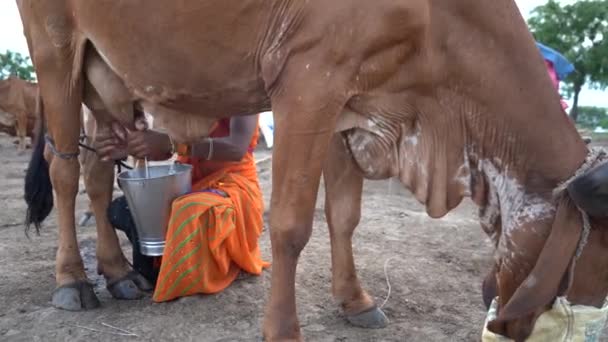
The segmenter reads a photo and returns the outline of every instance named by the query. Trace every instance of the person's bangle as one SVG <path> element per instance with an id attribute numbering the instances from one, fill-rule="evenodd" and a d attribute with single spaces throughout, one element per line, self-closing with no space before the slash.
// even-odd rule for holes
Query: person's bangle
<path id="1" fill-rule="evenodd" d="M 213 139 L 209 137 L 210 138 L 207 138 L 209 145 L 208 154 L 206 159 L 210 161 L 213 156 Z"/>

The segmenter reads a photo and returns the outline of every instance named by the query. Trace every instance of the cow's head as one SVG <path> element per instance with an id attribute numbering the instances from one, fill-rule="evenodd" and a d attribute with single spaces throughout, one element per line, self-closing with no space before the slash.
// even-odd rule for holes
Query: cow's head
<path id="1" fill-rule="evenodd" d="M 552 85 L 541 56 L 514 2 L 508 0 L 487 2 L 459 1 L 434 2 L 431 16 L 436 16 L 429 29 L 419 60 L 413 58 L 409 75 L 426 69 L 428 76 L 415 78 L 417 88 L 402 98 L 385 100 L 379 112 L 369 120 L 354 119 L 344 134 L 353 158 L 365 175 L 371 178 L 398 177 L 426 207 L 431 216 L 440 217 L 459 204 L 464 195 L 470 195 L 482 209 L 481 218 L 497 245 L 495 285 L 489 280 L 486 287 L 496 289 L 498 299 L 498 317 L 487 326 L 493 332 L 521 341 L 529 336 L 539 315 L 550 308 L 555 298 L 564 294 L 572 303 L 601 306 L 608 292 L 608 248 L 602 216 L 608 203 L 608 186 L 602 181 L 608 178 L 608 166 L 595 169 L 573 182 L 566 191 L 554 198 L 553 190 L 562 182 L 574 175 L 587 156 L 587 147 L 571 121 L 563 112 L 559 97 Z M 593 229 L 579 259 L 575 258 L 583 228 L 583 217 L 579 208 L 590 214 Z M 348 104 L 353 111 L 366 114 L 376 98 L 362 96 Z M 389 100 L 407 102 L 403 106 L 392 108 Z M 380 114 L 393 112 L 406 113 L 401 117 Z"/>
<path id="2" fill-rule="evenodd" d="M 532 332 L 537 318 L 551 307 L 556 296 L 565 296 L 571 303 L 601 308 L 605 303 L 605 299 L 608 293 L 608 217 L 606 213 L 605 189 L 607 166 L 602 164 L 571 183 L 567 190 L 559 194 L 555 204 L 556 211 L 550 224 L 549 234 L 534 261 L 533 269 L 528 273 L 523 282 L 518 280 L 515 273 L 496 274 L 499 292 L 513 293 L 507 298 L 499 298 L 499 313 L 497 319 L 488 323 L 488 329 L 495 333 L 509 337 L 517 341 L 524 341 Z M 527 241 L 531 241 L 535 239 L 529 231 Z M 543 222 L 536 222 L 536 228 L 543 227 Z M 533 255 L 538 252 L 532 248 L 527 251 Z"/>

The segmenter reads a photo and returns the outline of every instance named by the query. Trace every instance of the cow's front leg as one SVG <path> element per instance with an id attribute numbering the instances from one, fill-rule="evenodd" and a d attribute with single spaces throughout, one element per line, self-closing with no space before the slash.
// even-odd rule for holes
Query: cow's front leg
<path id="1" fill-rule="evenodd" d="M 335 119 L 344 106 L 344 102 L 336 102 L 337 96 L 333 98 L 322 96 L 316 98 L 311 94 L 325 86 L 319 85 L 315 86 L 310 84 L 300 91 L 284 90 L 279 98 L 273 98 L 273 108 L 275 112 L 275 149 L 273 153 L 273 178 L 270 227 L 273 260 L 270 297 L 266 307 L 264 326 L 264 337 L 270 341 L 296 341 L 301 339 L 296 310 L 295 289 L 295 275 L 299 254 L 309 239 L 312 229 L 313 217 L 323 161 L 335 126 Z M 293 81 L 289 84 L 294 85 L 298 82 Z"/>
<path id="2" fill-rule="evenodd" d="M 369 294 L 362 288 L 357 276 L 352 249 L 352 236 L 359 222 L 361 213 L 361 201 L 363 182 L 363 177 L 346 148 L 341 135 L 334 135 L 323 170 L 326 192 L 325 211 L 330 233 L 332 261 L 332 288 L 333 296 L 341 306 L 349 322 L 354 325 L 365 328 L 382 328 L 387 325 L 388 320 L 384 313 L 377 307 Z"/>
<path id="3" fill-rule="evenodd" d="M 80 55 L 72 50 L 85 47 L 70 43 L 72 36 L 68 26 L 63 26 L 54 37 L 44 35 L 45 30 L 35 31 L 41 34 L 35 37 L 36 45 L 35 50 L 30 43 L 30 53 L 33 57 L 39 83 L 42 102 L 40 108 L 46 118 L 49 138 L 45 148 L 44 140 L 39 136 L 37 140 L 37 145 L 30 162 L 25 185 L 25 196 L 28 206 L 27 223 L 39 226 L 49 213 L 53 206 L 53 188 L 55 193 L 59 239 L 56 260 L 56 281 L 57 287 L 52 296 L 52 302 L 55 307 L 68 310 L 77 310 L 93 308 L 99 306 L 99 302 L 86 276 L 78 245 L 75 223 L 75 205 L 80 175 L 80 165 L 78 160 L 80 124 L 79 115 L 82 102 L 82 74 L 73 72 L 74 56 Z M 28 37 L 28 43 L 32 42 L 33 37 Z"/>
<path id="4" fill-rule="evenodd" d="M 95 154 L 91 153 L 85 160 L 85 170 L 84 174 L 85 184 L 90 201 L 90 205 L 96 218 L 97 234 L 97 244 L 96 253 L 98 265 L 98 273 L 103 274 L 106 280 L 108 290 L 115 299 L 138 299 L 144 296 L 142 291 L 152 290 L 152 285 L 139 274 L 132 270 L 122 252 L 115 229 L 110 224 L 107 212 L 112 197 L 114 178 L 114 162 L 104 162 Z M 98 121 L 95 133 L 105 133 L 111 130 L 110 125 L 102 121 Z"/>

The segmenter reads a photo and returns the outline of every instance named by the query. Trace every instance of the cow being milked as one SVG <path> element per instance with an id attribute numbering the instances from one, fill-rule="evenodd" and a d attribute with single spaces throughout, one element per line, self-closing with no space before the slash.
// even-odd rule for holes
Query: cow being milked
<path id="1" fill-rule="evenodd" d="M 34 133 L 37 122 L 40 116 L 36 108 L 36 98 L 38 91 L 38 87 L 36 83 L 26 81 L 12 75 L 4 80 L 0 80 L 0 131 L 1 131 L 13 136 L 17 136 L 19 140 L 19 150 L 23 152 L 26 148 L 25 138 L 30 137 L 33 143 L 35 134 Z"/>
<path id="2" fill-rule="evenodd" d="M 363 327 L 382 327 L 387 320 L 359 283 L 353 263 L 351 236 L 359 221 L 362 179 L 398 177 L 426 207 L 430 217 L 443 217 L 469 195 L 479 206 L 482 226 L 496 244 L 496 265 L 484 283 L 484 297 L 489 301 L 497 297 L 497 317 L 487 324 L 490 330 L 521 342 L 531 334 L 536 320 L 560 296 L 573 303 L 601 308 L 608 291 L 608 253 L 603 184 L 608 180 L 603 167 L 586 172 L 606 157 L 590 152 L 563 111 L 533 40 L 513 0 L 451 0 L 371 1 L 355 0 L 143 1 L 17 0 L 30 51 L 40 81 L 49 137 L 44 161 L 40 144 L 31 161 L 26 188 L 29 222 L 38 226 L 52 208 L 51 182 L 55 190 L 60 235 L 56 266 L 57 289 L 52 300 L 57 307 L 73 310 L 99 305 L 86 277 L 75 236 L 74 202 L 78 187 L 79 108 L 83 102 L 91 109 L 101 131 L 118 122 L 130 129 L 144 129 L 137 118 L 143 111 L 151 113 L 177 141 L 190 142 L 205 136 L 216 118 L 273 110 L 276 119 L 270 227 L 273 262 L 271 290 L 262 331 L 268 341 L 301 340 L 296 310 L 295 277 L 298 256 L 310 237 L 316 196 L 322 171 L 327 189 L 327 211 L 332 249 L 333 292 L 350 322 Z M 113 229 L 98 219 L 97 268 L 106 278 L 116 298 L 138 298 L 139 278 L 130 270 Z M 92 167 L 97 176 L 86 182 L 97 218 L 103 217 L 111 198 L 103 193 L 112 185 L 112 163 L 98 158 Z M 579 179 L 558 186 L 576 174 Z"/>

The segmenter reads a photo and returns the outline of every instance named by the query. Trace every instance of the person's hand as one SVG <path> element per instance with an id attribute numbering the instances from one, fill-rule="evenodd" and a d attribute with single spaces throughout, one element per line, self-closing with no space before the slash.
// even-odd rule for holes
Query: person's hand
<path id="1" fill-rule="evenodd" d="M 151 130 L 146 130 L 144 131 L 136 131 L 128 133 L 128 154 L 140 159 L 148 158 L 150 160 L 163 160 L 171 157 L 171 142 L 169 138 L 166 134 Z"/>
<path id="2" fill-rule="evenodd" d="M 126 130 L 120 125 L 117 124 L 112 126 L 111 130 L 98 131 L 95 136 L 94 147 L 98 156 L 100 157 L 102 161 L 119 160 L 125 159 L 128 155 L 126 137 Z"/>

